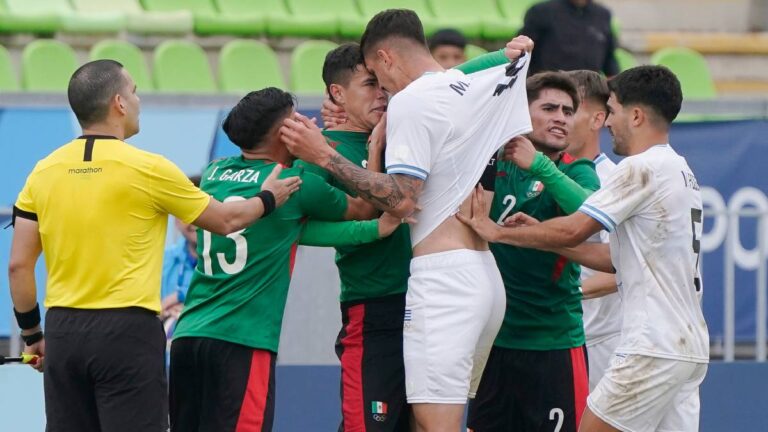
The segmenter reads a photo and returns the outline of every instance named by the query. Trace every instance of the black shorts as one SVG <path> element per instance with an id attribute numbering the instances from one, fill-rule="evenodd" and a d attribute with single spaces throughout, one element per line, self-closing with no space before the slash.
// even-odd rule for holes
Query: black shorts
<path id="1" fill-rule="evenodd" d="M 341 364 L 341 387 L 342 423 L 338 430 L 344 432 L 409 431 L 410 410 L 406 400 L 403 355 L 403 324 L 405 305 L 405 294 L 401 294 L 356 302 L 346 302 L 341 304 L 342 328 L 336 341 L 336 352 Z"/>
<path id="2" fill-rule="evenodd" d="M 171 348 L 170 381 L 170 414 L 171 430 L 181 432 L 267 432 L 272 430 L 274 417 L 275 375 L 275 352 L 253 348 L 216 339 L 196 337 L 174 339 Z"/>
<path id="3" fill-rule="evenodd" d="M 166 432 L 168 427 L 167 388 L 165 373 L 165 336 L 160 321 L 154 312 L 140 308 L 102 309 L 92 310 L 63 308 L 51 308 L 46 314 L 44 380 L 47 432 L 118 431 L 147 431 Z"/>
<path id="4" fill-rule="evenodd" d="M 476 398 L 469 402 L 468 427 L 475 432 L 576 432 L 585 407 L 588 393 L 587 358 L 585 346 L 562 350 L 536 351 L 507 349 L 494 346 L 484 370 Z"/>

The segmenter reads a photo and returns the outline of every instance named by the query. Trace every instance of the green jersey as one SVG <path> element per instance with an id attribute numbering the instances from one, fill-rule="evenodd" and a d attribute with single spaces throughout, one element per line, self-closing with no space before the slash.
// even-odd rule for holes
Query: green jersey
<path id="1" fill-rule="evenodd" d="M 408 226 L 403 224 L 391 235 L 381 240 L 357 246 L 336 247 L 336 261 L 341 282 L 341 293 L 340 298 L 341 302 L 361 300 L 403 293 L 406 291 L 410 262 L 412 255 Z M 322 131 L 337 152 L 350 161 L 362 167 L 366 167 L 368 158 L 367 143 L 369 134 L 364 132 L 334 131 Z M 315 165 L 305 164 L 307 170 L 321 176 L 330 184 L 354 196 L 355 193 L 347 188 L 327 171 Z"/>
<path id="2" fill-rule="evenodd" d="M 506 289 L 507 302 L 504 320 L 494 345 L 509 349 L 542 350 L 567 349 L 585 344 L 582 317 L 579 266 L 554 253 L 516 247 L 504 244 L 491 244 L 490 248 L 496 258 Z M 493 202 L 490 215 L 493 220 L 500 222 L 517 212 L 523 212 L 541 221 L 565 215 L 562 203 L 581 193 L 581 202 L 587 193 L 581 189 L 593 192 L 599 188 L 599 181 L 591 161 L 584 159 L 577 160 L 564 153 L 556 168 L 547 161 L 555 173 L 559 170 L 568 177 L 559 179 L 560 184 L 548 186 L 541 179 L 552 177 L 537 176 L 519 168 L 511 162 L 499 161 Z M 562 187 L 564 183 L 571 183 L 572 192 Z M 560 191 L 560 197 L 555 195 L 555 190 Z"/>
<path id="3" fill-rule="evenodd" d="M 175 331 L 175 337 L 209 337 L 260 349 L 277 352 L 281 326 L 296 249 L 304 220 L 308 217 L 320 220 L 342 220 L 347 208 L 347 198 L 343 192 L 328 185 L 324 180 L 300 167 L 284 169 L 280 177 L 300 176 L 303 184 L 279 209 L 242 230 L 223 237 L 198 229 L 198 260 L 182 313 Z M 241 157 L 232 157 L 211 162 L 202 175 L 201 189 L 221 201 L 232 201 L 252 197 L 260 191 L 262 183 L 277 164 L 262 160 L 248 160 Z"/>

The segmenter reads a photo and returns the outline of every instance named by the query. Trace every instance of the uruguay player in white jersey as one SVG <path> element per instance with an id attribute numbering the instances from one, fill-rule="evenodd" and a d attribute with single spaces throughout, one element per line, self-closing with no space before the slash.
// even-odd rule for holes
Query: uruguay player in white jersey
<path id="1" fill-rule="evenodd" d="M 321 166 L 380 209 L 402 217 L 413 215 L 417 222 L 410 225 L 414 257 L 408 287 L 404 328 L 404 356 L 407 400 L 413 406 L 416 431 L 460 430 L 466 400 L 476 388 L 487 357 L 504 315 L 505 293 L 500 274 L 486 242 L 452 216 L 470 195 L 495 151 L 512 138 L 532 130 L 524 83 L 533 42 L 528 37 L 519 37 L 508 44 L 506 54 L 513 62 L 469 75 L 456 70 L 445 71 L 432 57 L 427 47 L 421 23 L 415 13 L 409 10 L 388 10 L 378 14 L 369 23 L 360 43 L 366 66 L 375 74 L 381 86 L 393 95 L 388 108 L 386 161 L 387 175 L 364 170 L 341 157 L 318 136 L 317 128 L 305 118 L 287 122 L 282 132 L 289 149 L 299 158 Z"/>
<path id="2" fill-rule="evenodd" d="M 586 258 L 581 263 L 606 272 L 616 268 L 624 315 L 621 339 L 605 375 L 591 394 L 579 431 L 699 431 L 699 387 L 705 376 L 709 359 L 709 337 L 701 306 L 701 284 L 698 267 L 702 219 L 702 203 L 698 183 L 684 158 L 676 153 L 668 143 L 670 125 L 680 111 L 682 96 L 679 82 L 672 72 L 662 66 L 642 66 L 624 71 L 610 81 L 609 113 L 606 124 L 613 136 L 615 153 L 625 156 L 600 190 L 587 199 L 577 213 L 530 226 L 517 228 L 499 227 L 488 218 L 481 193 L 473 195 L 472 216 L 463 219 L 484 238 L 520 246 L 547 249 L 567 247 Z M 581 243 L 601 229 L 610 231 L 610 245 Z"/>

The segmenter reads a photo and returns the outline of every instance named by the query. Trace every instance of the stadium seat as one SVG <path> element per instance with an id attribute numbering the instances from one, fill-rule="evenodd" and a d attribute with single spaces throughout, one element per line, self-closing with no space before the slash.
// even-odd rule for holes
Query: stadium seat
<path id="1" fill-rule="evenodd" d="M 305 21 L 319 21 L 325 25 L 329 20 L 334 23 L 327 27 L 325 34 L 318 34 L 317 37 L 329 37 L 341 34 L 346 37 L 353 38 L 359 38 L 362 34 L 368 21 L 361 16 L 356 3 L 352 0 L 328 0 L 321 2 L 314 0 L 286 0 L 287 7 L 295 19 Z"/>
<path id="2" fill-rule="evenodd" d="M 223 92 L 244 94 L 250 91 L 268 87 L 276 87 L 285 89 L 286 85 L 276 55 L 271 48 L 264 43 L 250 40 L 234 40 L 223 46 L 219 56 L 219 67 L 220 87 Z"/>
<path id="3" fill-rule="evenodd" d="M 0 0 L 0 32 L 5 33 L 26 33 L 49 34 L 61 29 L 61 19 L 56 13 L 48 11 L 40 11 L 34 12 L 22 10 L 21 11 L 8 8 L 4 1 Z"/>
<path id="4" fill-rule="evenodd" d="M 5 0 L 9 10 L 21 14 L 38 15 L 52 13 L 57 15 L 61 21 L 58 30 L 77 33 L 118 33 L 125 27 L 125 18 L 122 13 L 108 10 L 92 12 L 76 12 L 68 0 Z"/>
<path id="5" fill-rule="evenodd" d="M 148 11 L 165 12 L 190 10 L 194 17 L 194 29 L 196 33 L 204 35 L 219 34 L 254 35 L 262 33 L 264 29 L 264 20 L 262 15 L 254 13 L 236 13 L 219 12 L 211 0 L 142 0 L 142 4 Z"/>
<path id="6" fill-rule="evenodd" d="M 90 55 L 90 60 L 105 59 L 111 59 L 120 62 L 131 75 L 136 85 L 139 92 L 151 92 L 154 88 L 145 59 L 140 49 L 134 45 L 128 42 L 120 40 L 105 40 L 98 43 L 91 48 Z"/>
<path id="7" fill-rule="evenodd" d="M 125 17 L 125 26 L 127 31 L 138 34 L 165 34 L 170 35 L 191 33 L 193 29 L 193 14 L 187 10 L 179 11 L 167 11 L 149 12 L 142 9 L 137 0 L 71 0 L 76 10 L 93 12 L 114 11 L 121 12 Z"/>
<path id="8" fill-rule="evenodd" d="M 154 65 L 153 72 L 156 91 L 162 92 L 187 93 L 214 93 L 218 91 L 205 53 L 200 46 L 188 41 L 168 40 L 157 46 L 154 53 Z"/>
<path id="9" fill-rule="evenodd" d="M 465 48 L 465 55 L 468 61 L 469 60 L 479 56 L 488 53 L 486 52 L 488 51 L 481 47 L 476 45 L 468 44 Z"/>
<path id="10" fill-rule="evenodd" d="M 430 36 L 438 30 L 444 28 L 458 28 L 464 23 L 463 20 L 456 20 L 445 17 L 439 20 L 435 18 L 426 0 L 358 0 L 358 3 L 365 19 L 370 20 L 374 15 L 383 10 L 401 8 L 410 9 L 416 12 L 422 23 L 426 35 Z"/>
<path id="11" fill-rule="evenodd" d="M 717 98 L 716 91 L 709 68 L 703 56 L 697 52 L 685 47 L 668 47 L 658 51 L 651 56 L 651 63 L 657 65 L 662 65 L 668 67 L 671 71 L 675 73 L 680 81 L 684 98 L 689 99 L 708 100 Z"/>
<path id="12" fill-rule="evenodd" d="M 318 95 L 323 93 L 325 86 L 322 77 L 322 67 L 328 52 L 337 47 L 335 43 L 327 41 L 305 41 L 297 46 L 293 51 L 291 57 L 290 83 L 292 91 L 301 94 L 314 94 Z"/>
<path id="13" fill-rule="evenodd" d="M 528 9 L 535 4 L 544 0 L 499 0 L 499 7 L 503 16 L 507 19 L 512 27 L 516 28 L 514 35 L 522 29 L 525 15 Z"/>
<path id="14" fill-rule="evenodd" d="M 614 52 L 618 65 L 620 72 L 629 69 L 638 65 L 638 63 L 634 55 L 625 49 L 621 48 L 617 48 Z"/>
<path id="15" fill-rule="evenodd" d="M 8 52 L 6 48 L 0 45 L 0 92 L 7 91 L 18 91 L 19 89 L 18 83 L 15 76 L 11 60 Z"/>
<path id="16" fill-rule="evenodd" d="M 299 10 L 296 15 L 292 14 L 284 0 L 261 0 L 257 1 L 245 0 L 217 0 L 221 10 L 251 11 L 266 16 L 266 31 L 270 36 L 281 37 L 289 36 L 306 37 L 326 37 L 335 36 L 338 32 L 338 25 L 337 18 L 332 14 L 327 12 L 328 7 L 322 7 L 320 14 L 308 13 Z M 315 10 L 315 5 L 311 5 L 312 9 Z M 322 5 L 324 2 L 314 2 Z"/>
<path id="17" fill-rule="evenodd" d="M 455 22 L 454 28 L 460 31 L 468 38 L 477 38 L 484 37 L 488 39 L 498 39 L 511 37 L 517 29 L 501 16 L 496 0 L 473 0 L 470 4 L 464 0 L 430 0 L 431 8 L 438 21 L 451 20 Z"/>
<path id="18" fill-rule="evenodd" d="M 22 56 L 22 72 L 23 88 L 28 91 L 53 92 L 66 92 L 70 78 L 79 65 L 74 50 L 69 46 L 59 41 L 38 39 L 25 46 Z"/>

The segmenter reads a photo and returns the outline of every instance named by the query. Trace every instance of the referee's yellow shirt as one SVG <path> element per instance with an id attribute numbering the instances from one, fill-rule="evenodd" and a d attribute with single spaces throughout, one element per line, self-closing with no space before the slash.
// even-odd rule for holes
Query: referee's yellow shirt
<path id="1" fill-rule="evenodd" d="M 16 216 L 38 221 L 48 275 L 45 307 L 67 307 L 87 309 L 117 308 L 136 306 L 159 312 L 161 275 L 168 213 L 188 223 L 196 219 L 208 205 L 210 197 L 194 186 L 179 168 L 162 156 L 140 150 L 113 137 L 99 136 L 83 136 L 59 148 L 38 163 L 28 177 L 15 205 Z"/>

